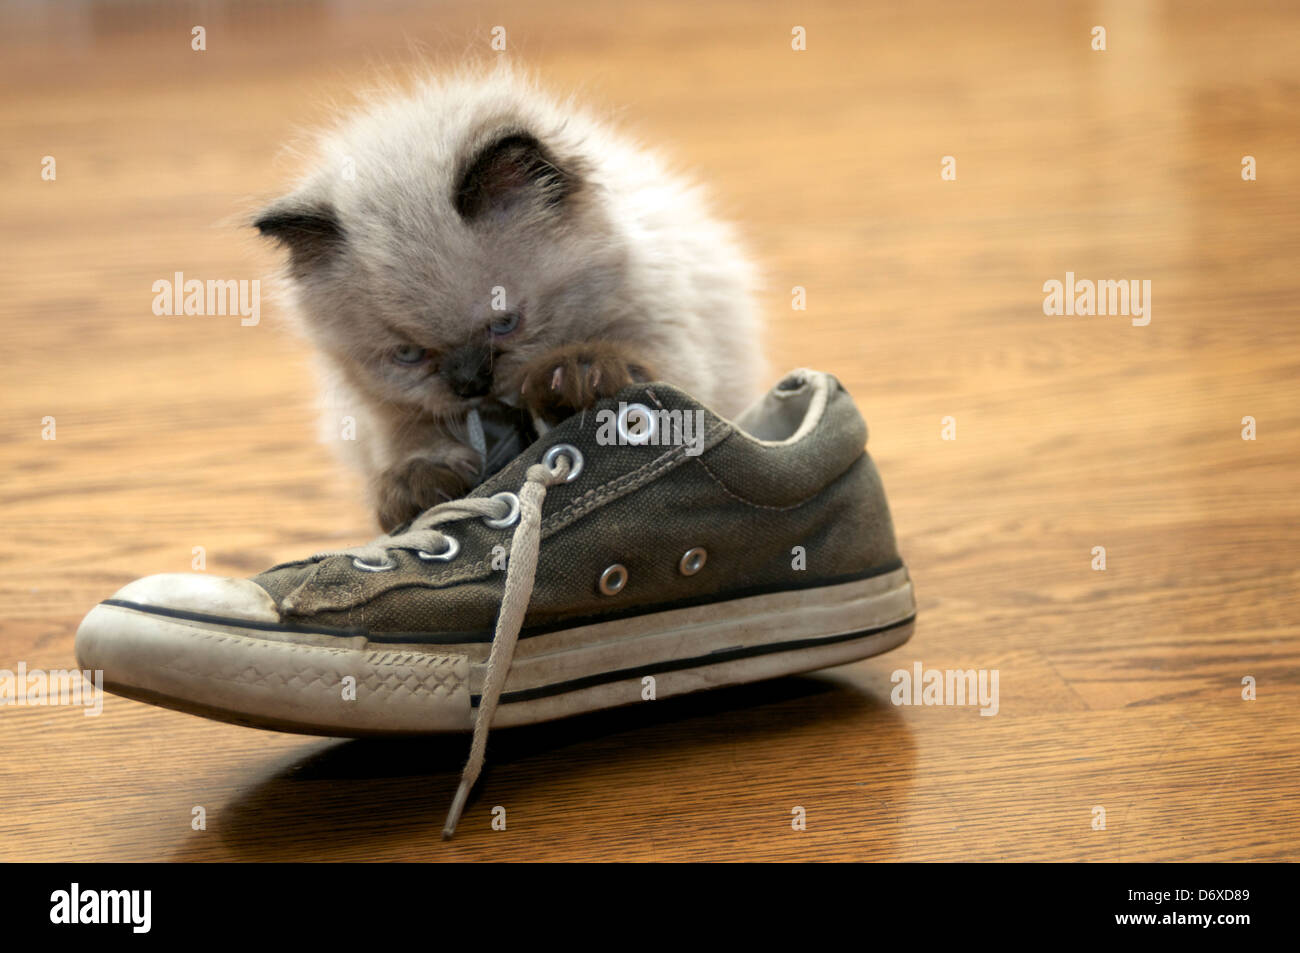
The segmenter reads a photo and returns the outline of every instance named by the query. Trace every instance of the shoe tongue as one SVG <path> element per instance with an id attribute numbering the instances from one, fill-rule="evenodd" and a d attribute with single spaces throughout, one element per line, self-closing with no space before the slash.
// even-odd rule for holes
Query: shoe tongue
<path id="1" fill-rule="evenodd" d="M 625 414 L 630 420 L 629 434 L 635 441 L 643 436 L 644 422 L 637 408 L 642 408 L 650 414 L 657 429 L 649 441 L 643 441 L 647 449 L 699 442 L 702 450 L 706 432 L 712 434 L 718 423 L 718 416 L 675 386 L 661 382 L 630 384 L 612 397 L 600 400 L 591 407 L 571 415 L 525 443 L 529 429 L 517 424 L 517 448 L 514 457 L 470 493 L 472 497 L 488 496 L 504 490 L 516 491 L 529 465 L 540 462 L 547 449 L 559 444 L 572 444 L 585 454 L 603 456 L 602 450 L 625 442 L 618 425 Z M 503 440 L 498 451 L 503 455 L 515 446 Z"/>
<path id="2" fill-rule="evenodd" d="M 493 400 L 477 407 L 478 432 L 484 445 L 477 447 L 483 457 L 482 479 L 487 479 L 501 470 L 537 439 L 538 433 L 531 417 L 526 411 L 509 407 Z"/>

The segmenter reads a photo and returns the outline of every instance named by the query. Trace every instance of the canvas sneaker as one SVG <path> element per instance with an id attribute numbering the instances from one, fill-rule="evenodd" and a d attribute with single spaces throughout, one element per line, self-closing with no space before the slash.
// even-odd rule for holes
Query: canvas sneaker
<path id="1" fill-rule="evenodd" d="M 470 759 L 445 832 L 449 835 L 481 766 L 489 727 L 531 723 L 641 701 L 838 665 L 892 649 L 911 636 L 915 609 L 912 585 L 899 555 L 880 476 L 865 448 L 868 427 L 845 389 L 828 373 L 794 371 L 734 421 L 724 420 L 672 385 L 636 384 L 555 426 L 464 499 L 443 503 L 368 545 L 282 564 L 248 580 L 195 574 L 156 574 L 129 584 L 89 612 L 76 636 L 79 667 L 102 671 L 105 688 L 121 696 L 239 724 L 304 733 L 351 736 L 473 731 Z"/>

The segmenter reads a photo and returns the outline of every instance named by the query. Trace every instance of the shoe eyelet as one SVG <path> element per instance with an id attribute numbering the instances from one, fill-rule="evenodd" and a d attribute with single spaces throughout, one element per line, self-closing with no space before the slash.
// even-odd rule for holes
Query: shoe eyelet
<path id="1" fill-rule="evenodd" d="M 397 565 L 395 561 L 390 560 L 386 563 L 376 565 L 364 562 L 358 557 L 352 560 L 353 565 L 356 569 L 368 572 L 382 572 L 394 569 Z"/>
<path id="2" fill-rule="evenodd" d="M 685 576 L 692 576 L 703 568 L 707 560 L 707 551 L 702 547 L 696 547 L 689 550 L 684 554 L 679 562 L 679 572 Z"/>
<path id="3" fill-rule="evenodd" d="M 639 446 L 652 443 L 657 433 L 658 419 L 654 412 L 643 404 L 635 403 L 620 408 L 617 418 L 617 428 L 620 439 L 622 443 Z M 634 412 L 639 414 L 646 423 L 646 428 L 644 432 L 635 434 L 631 433 L 629 427 L 629 419 Z"/>
<path id="4" fill-rule="evenodd" d="M 460 547 L 459 541 L 454 537 L 448 535 L 445 537 L 447 545 L 445 550 L 440 553 L 432 554 L 422 550 L 417 552 L 417 556 L 421 559 L 427 561 L 450 561 L 459 553 Z"/>
<path id="5" fill-rule="evenodd" d="M 617 595 L 625 586 L 628 580 L 628 573 L 624 565 L 615 563 L 606 568 L 601 575 L 599 582 L 599 589 L 602 594 L 609 596 Z"/>
<path id="6" fill-rule="evenodd" d="M 486 526 L 496 529 L 507 528 L 518 522 L 520 517 L 520 501 L 518 496 L 512 492 L 505 491 L 493 495 L 492 499 L 504 500 L 510 508 L 506 516 L 499 519 L 490 519 L 484 516 L 483 521 Z"/>
<path id="7" fill-rule="evenodd" d="M 569 457 L 571 468 L 565 478 L 565 482 L 571 482 L 576 479 L 583 469 L 584 459 L 582 453 L 575 447 L 569 444 L 556 444 L 548 449 L 543 457 L 542 462 L 545 466 L 553 470 L 559 457 L 564 456 Z"/>

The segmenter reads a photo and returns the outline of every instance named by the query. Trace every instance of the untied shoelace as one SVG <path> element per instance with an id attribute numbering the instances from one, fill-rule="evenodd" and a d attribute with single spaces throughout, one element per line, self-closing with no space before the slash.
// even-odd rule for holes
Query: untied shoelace
<path id="1" fill-rule="evenodd" d="M 515 647 L 532 594 L 539 551 L 542 505 L 549 487 L 565 480 L 574 461 L 559 453 L 552 468 L 540 463 L 528 467 L 525 482 L 518 493 L 519 519 L 512 536 L 503 595 L 485 673 L 469 756 L 442 832 L 444 840 L 452 837 L 469 795 L 481 772 L 491 723 L 512 663 Z M 392 566 L 388 553 L 394 549 L 439 552 L 451 551 L 456 541 L 439 530 L 443 524 L 472 518 L 505 519 L 512 509 L 511 503 L 497 497 L 473 497 L 441 503 L 424 512 L 400 533 L 381 537 L 363 546 L 317 556 L 346 555 L 376 568 Z"/>

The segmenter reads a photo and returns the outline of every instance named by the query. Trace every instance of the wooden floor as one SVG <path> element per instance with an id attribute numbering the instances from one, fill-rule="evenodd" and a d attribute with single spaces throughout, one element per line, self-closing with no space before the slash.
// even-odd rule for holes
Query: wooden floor
<path id="1" fill-rule="evenodd" d="M 1 357 L 0 668 L 71 668 L 75 625 L 94 603 L 137 575 L 188 570 L 200 545 L 210 573 L 245 575 L 284 559 L 370 537 L 369 515 L 314 435 L 309 357 L 269 298 L 256 328 L 222 317 L 154 317 L 151 284 L 162 277 L 267 278 L 277 258 L 238 222 L 298 169 L 282 145 L 387 70 L 504 54 L 607 111 L 706 181 L 762 262 L 772 375 L 800 364 L 836 372 L 863 406 L 921 606 L 915 639 L 890 655 L 815 675 L 494 735 L 485 782 L 453 843 L 437 839 L 467 745 L 341 742 L 243 730 L 110 697 L 96 719 L 69 707 L 0 707 L 0 860 L 469 860 L 473 859 L 1300 860 L 1300 266 L 1300 11 L 1282 2 L 1053 3 L 663 2 L 516 3 L 214 5 L 79 3 L 19 6 L 0 12 Z M 891 705 L 891 672 L 924 668 L 997 670 L 1000 710 Z M 1085 278 L 1152 281 L 1151 320 L 1043 315 L 1045 281 Z M 507 26 L 508 52 L 486 49 L 494 25 Z M 189 49 L 193 24 L 206 26 L 206 52 Z M 507 831 L 488 826 L 495 805 L 507 807 Z M 792 27 L 806 27 L 807 51 L 791 51 Z M 1107 28 L 1107 51 L 1090 49 L 1093 26 Z M 807 311 L 791 310 L 792 287 L 806 288 Z M 1242 180 L 1245 155 L 1256 157 L 1258 181 Z M 57 179 L 42 181 L 42 157 L 55 157 Z M 957 179 L 941 179 L 942 157 L 955 157 Z M 1242 440 L 1243 417 L 1254 417 L 1258 439 Z M 793 808 L 806 809 L 807 830 L 792 830 Z"/>

